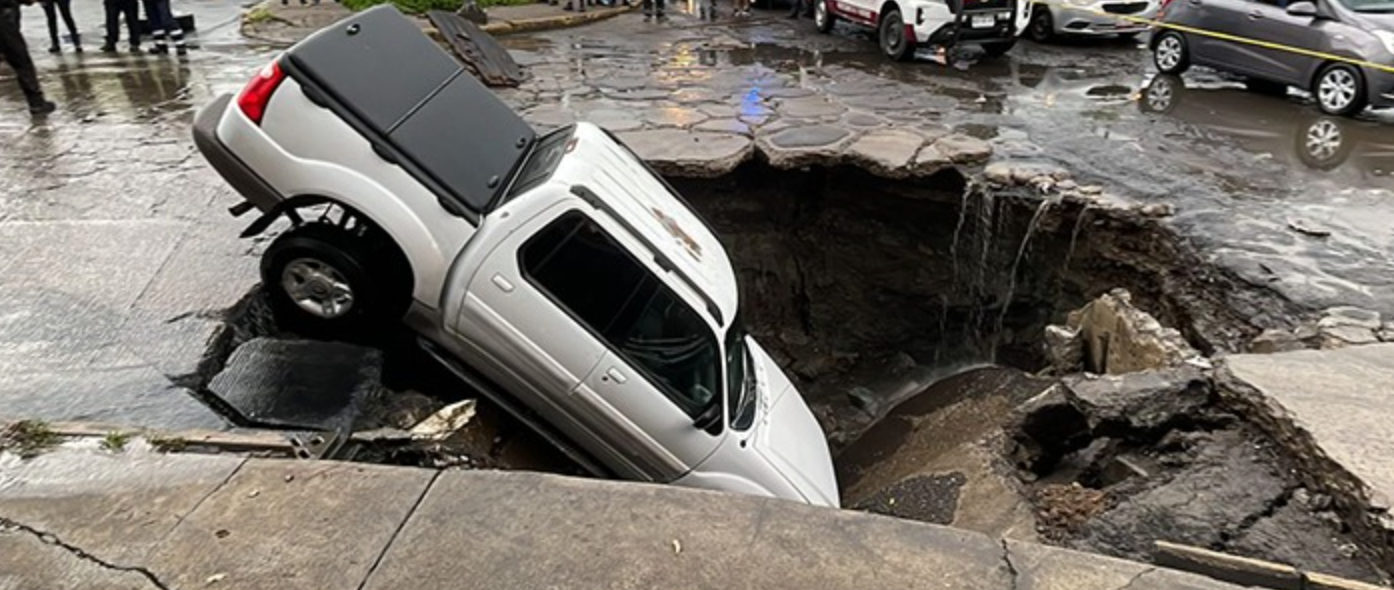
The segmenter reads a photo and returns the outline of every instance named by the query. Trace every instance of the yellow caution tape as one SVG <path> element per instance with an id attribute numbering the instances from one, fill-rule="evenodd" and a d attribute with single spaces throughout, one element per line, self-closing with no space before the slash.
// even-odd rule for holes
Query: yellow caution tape
<path id="1" fill-rule="evenodd" d="M 1169 29 L 1272 49 L 1310 56 L 1330 61 L 1337 61 L 1370 68 L 1394 74 L 1394 65 L 1382 64 L 1271 42 L 1254 39 L 1155 20 L 1111 13 L 1105 11 L 1073 5 L 1055 0 L 1031 0 L 1032 3 L 1057 6 L 1081 12 L 1086 12 L 1119 20 L 1149 25 L 1153 27 Z"/>

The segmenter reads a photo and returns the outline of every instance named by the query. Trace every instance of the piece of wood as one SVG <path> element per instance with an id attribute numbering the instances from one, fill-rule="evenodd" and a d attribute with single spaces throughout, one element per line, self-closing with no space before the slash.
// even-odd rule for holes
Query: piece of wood
<path id="1" fill-rule="evenodd" d="M 485 85 L 493 87 L 516 87 L 526 79 L 526 74 L 509 53 L 498 41 L 474 23 L 452 12 L 443 10 L 431 10 L 427 14 L 429 20 L 451 47 L 459 60 Z"/>

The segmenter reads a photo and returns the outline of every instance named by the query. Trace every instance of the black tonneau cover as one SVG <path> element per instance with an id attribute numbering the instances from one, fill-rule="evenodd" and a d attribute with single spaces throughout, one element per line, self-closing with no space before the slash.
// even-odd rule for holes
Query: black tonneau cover
<path id="1" fill-rule="evenodd" d="M 506 104 L 470 74 L 395 7 L 385 3 L 342 20 L 310 36 L 288 50 L 282 66 L 302 85 L 311 99 L 324 103 L 370 139 L 381 156 L 397 163 L 432 189 L 451 212 L 476 219 L 506 185 L 509 175 L 536 139 L 536 132 Z"/>

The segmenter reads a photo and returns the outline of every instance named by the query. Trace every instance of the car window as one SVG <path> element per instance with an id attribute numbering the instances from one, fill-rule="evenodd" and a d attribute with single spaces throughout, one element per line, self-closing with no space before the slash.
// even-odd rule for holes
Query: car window
<path id="1" fill-rule="evenodd" d="M 572 210 L 551 223 L 527 241 L 521 251 L 520 265 L 525 276 L 580 321 L 597 334 L 604 334 L 645 280 L 647 271 L 635 262 L 596 225 L 579 212 Z"/>
<path id="2" fill-rule="evenodd" d="M 719 390 L 720 353 L 713 333 L 698 313 L 624 249 L 596 223 L 578 211 L 571 211 L 558 218 L 527 241 L 522 249 L 520 264 L 526 278 L 614 349 L 689 416 L 695 417 L 716 400 Z"/>

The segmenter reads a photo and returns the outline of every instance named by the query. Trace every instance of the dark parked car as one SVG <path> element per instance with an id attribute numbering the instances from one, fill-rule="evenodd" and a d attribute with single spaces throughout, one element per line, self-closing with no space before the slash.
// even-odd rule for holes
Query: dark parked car
<path id="1" fill-rule="evenodd" d="M 1352 116 L 1369 107 L 1394 107 L 1394 24 L 1394 0 L 1165 0 L 1158 20 L 1163 24 L 1149 41 L 1156 67 L 1165 74 L 1180 74 L 1193 64 L 1242 75 L 1278 91 L 1290 86 L 1310 91 L 1321 110 L 1331 115 Z M 1292 51 L 1166 28 L 1167 23 L 1364 62 L 1359 64 Z"/>

